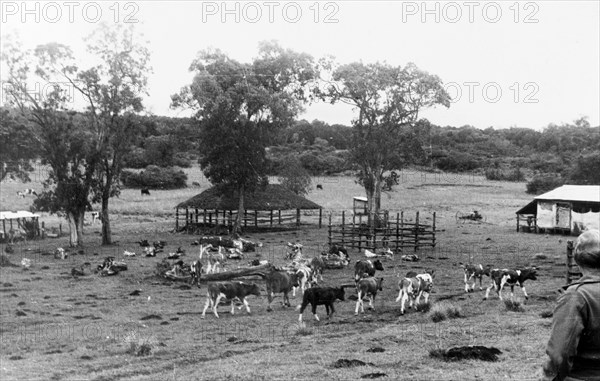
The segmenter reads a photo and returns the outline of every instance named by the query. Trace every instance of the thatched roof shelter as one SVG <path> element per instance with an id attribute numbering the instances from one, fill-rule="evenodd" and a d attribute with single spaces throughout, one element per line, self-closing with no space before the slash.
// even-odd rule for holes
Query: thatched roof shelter
<path id="1" fill-rule="evenodd" d="M 259 189 L 252 193 L 245 194 L 244 201 L 245 210 L 267 210 L 316 209 L 321 209 L 321 206 L 303 197 L 297 195 L 281 185 L 277 184 L 268 184 L 264 190 Z M 239 196 L 236 191 L 229 194 L 220 193 L 217 188 L 212 187 L 177 205 L 177 208 L 190 208 L 205 209 L 228 210 L 237 210 L 239 201 Z"/>
<path id="2" fill-rule="evenodd" d="M 251 193 L 246 193 L 244 199 L 244 226 L 265 227 L 272 227 L 292 222 L 296 225 L 300 225 L 300 210 L 319 210 L 319 226 L 321 226 L 322 206 L 296 194 L 279 184 L 269 184 L 263 189 L 258 189 Z M 231 226 L 233 220 L 237 215 L 239 197 L 238 192 L 224 193 L 214 186 L 177 205 L 177 214 L 176 229 L 179 230 L 179 217 L 180 209 L 185 210 L 185 216 L 186 223 L 183 229 L 193 226 Z"/>

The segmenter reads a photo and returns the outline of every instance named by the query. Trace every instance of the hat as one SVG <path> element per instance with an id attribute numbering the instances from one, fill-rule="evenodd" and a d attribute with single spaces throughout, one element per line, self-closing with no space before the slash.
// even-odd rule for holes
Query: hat
<path id="1" fill-rule="evenodd" d="M 576 242 L 574 251 L 575 255 L 575 261 L 580 265 L 595 268 L 600 268 L 600 234 L 599 230 L 595 229 L 593 230 L 588 230 L 582 233 L 578 238 Z"/>

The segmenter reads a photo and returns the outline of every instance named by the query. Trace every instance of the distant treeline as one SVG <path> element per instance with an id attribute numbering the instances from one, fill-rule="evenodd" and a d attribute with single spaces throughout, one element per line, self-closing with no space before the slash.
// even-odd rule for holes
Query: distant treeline
<path id="1" fill-rule="evenodd" d="M 416 164 L 451 172 L 475 171 L 487 175 L 490 180 L 512 180 L 519 181 L 538 175 L 549 174 L 566 179 L 574 178 L 581 182 L 590 177 L 590 173 L 600 173 L 600 170 L 590 171 L 586 167 L 596 168 L 600 151 L 600 127 L 591 127 L 584 118 L 571 124 L 551 125 L 541 131 L 518 127 L 503 129 L 488 128 L 483 130 L 471 126 L 455 127 L 448 126 L 442 127 L 423 121 L 407 130 L 408 146 L 398 148 L 409 152 L 406 156 L 406 165 Z M 332 174 L 354 169 L 349 161 L 349 149 L 352 144 L 352 128 L 340 124 L 330 125 L 318 120 L 311 121 L 301 120 L 290 126 L 270 135 L 268 156 L 272 163 L 272 174 L 278 174 L 278 164 L 289 155 L 297 156 L 304 168 L 314 175 Z M 202 151 L 202 146 L 211 142 L 201 142 L 198 137 L 201 126 L 198 122 L 188 118 L 144 117 L 140 120 L 146 127 L 127 161 L 128 167 L 143 168 L 149 165 L 185 167 L 191 165 Z M 598 179 L 592 175 L 591 183 L 597 183 Z"/>
<path id="2" fill-rule="evenodd" d="M 472 172 L 484 175 L 490 180 L 513 181 L 533 180 L 530 192 L 540 192 L 546 188 L 567 182 L 583 184 L 600 184 L 600 127 L 591 127 L 583 117 L 570 124 L 556 125 L 552 124 L 540 131 L 519 127 L 503 129 L 488 128 L 437 126 L 425 120 L 405 129 L 406 143 L 400 148 L 405 165 L 415 165 L 430 169 L 451 172 Z M 351 162 L 352 127 L 338 124 L 330 125 L 318 120 L 311 121 L 301 120 L 287 127 L 277 129 L 266 135 L 271 175 L 280 175 L 285 161 L 291 157 L 298 159 L 302 167 L 312 175 L 328 175 L 357 170 Z M 125 167 L 138 169 L 150 166 L 169 167 L 189 167 L 196 164 L 205 147 L 212 143 L 200 140 L 202 123 L 192 118 L 176 118 L 161 116 L 135 116 L 139 132 L 125 161 Z M 14 135 L 6 132 L 7 146 Z"/>

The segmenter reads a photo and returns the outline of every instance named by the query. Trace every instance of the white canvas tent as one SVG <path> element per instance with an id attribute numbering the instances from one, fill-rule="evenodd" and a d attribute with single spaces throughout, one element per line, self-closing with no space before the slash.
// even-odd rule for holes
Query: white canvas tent
<path id="1" fill-rule="evenodd" d="M 568 232 L 574 234 L 578 234 L 584 230 L 589 229 L 598 229 L 600 226 L 600 185 L 564 185 L 551 191 L 535 197 L 534 200 L 524 207 L 517 211 L 517 229 L 519 229 L 519 219 L 524 218 L 535 222 L 535 231 L 553 231 Z"/>

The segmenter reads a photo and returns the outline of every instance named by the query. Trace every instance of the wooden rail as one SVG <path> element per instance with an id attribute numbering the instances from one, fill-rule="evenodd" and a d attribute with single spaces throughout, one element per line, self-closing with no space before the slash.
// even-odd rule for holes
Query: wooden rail
<path id="1" fill-rule="evenodd" d="M 412 248 L 416 251 L 421 247 L 435 247 L 436 243 L 436 212 L 432 214 L 432 224 L 424 224 L 419 222 L 420 214 L 416 212 L 414 222 L 407 222 L 404 217 L 404 212 L 397 212 L 395 218 L 390 218 L 389 213 L 385 212 L 385 217 L 380 217 L 378 225 L 375 229 L 370 229 L 367 223 L 363 223 L 361 215 L 358 219 L 353 216 L 351 224 L 346 222 L 346 216 L 344 210 L 341 215 L 341 224 L 334 225 L 332 214 L 329 215 L 328 234 L 328 242 L 330 246 L 334 244 L 355 248 L 359 250 L 363 249 L 376 250 L 384 248 L 388 248 L 397 250 L 407 248 Z"/>

